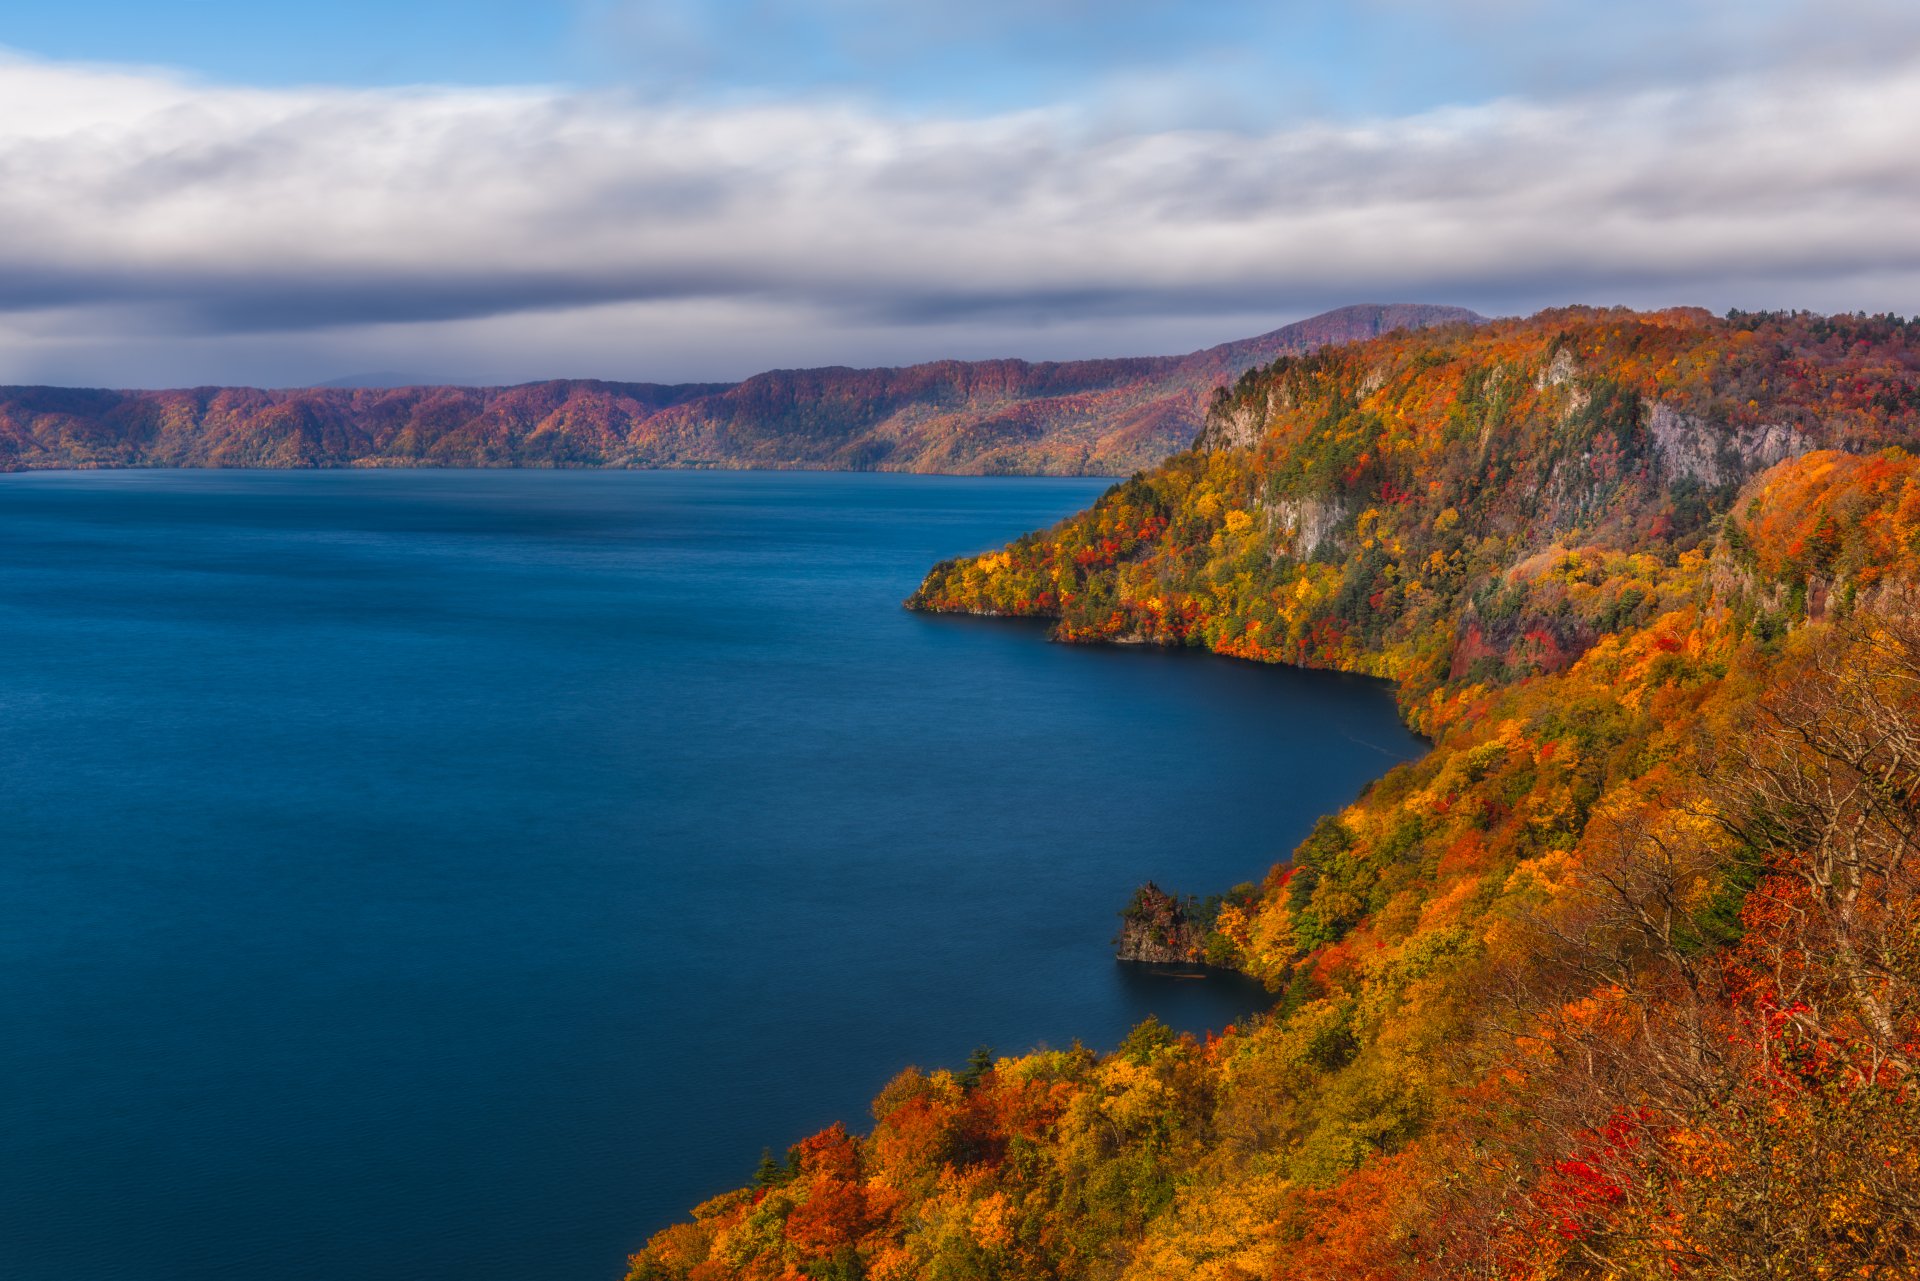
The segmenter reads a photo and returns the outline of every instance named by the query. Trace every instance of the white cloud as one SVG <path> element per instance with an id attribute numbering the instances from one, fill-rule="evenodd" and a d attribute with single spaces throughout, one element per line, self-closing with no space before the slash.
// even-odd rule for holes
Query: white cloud
<path id="1" fill-rule="evenodd" d="M 0 309 L 0 377 L 118 382 L 281 381 L 406 362 L 431 375 L 514 378 L 553 373 L 702 378 L 800 362 L 874 363 L 949 354 L 1061 355 L 1179 347 L 1232 336 L 1254 315 L 1280 320 L 1341 301 L 1421 299 L 1512 310 L 1575 300 L 1913 310 L 1920 270 L 1920 65 L 1738 76 L 1682 88 L 1493 103 L 1395 118 L 1247 132 L 1099 129 L 1066 109 L 971 119 L 895 119 L 842 103 L 701 109 L 559 90 L 270 91 L 201 84 L 156 71 L 0 61 Z"/>

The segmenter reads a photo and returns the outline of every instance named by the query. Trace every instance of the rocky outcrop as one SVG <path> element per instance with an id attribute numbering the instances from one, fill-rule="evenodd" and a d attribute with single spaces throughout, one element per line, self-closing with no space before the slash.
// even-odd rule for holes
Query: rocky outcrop
<path id="1" fill-rule="evenodd" d="M 1165 964 L 1192 964 L 1201 961 L 1204 933 L 1176 899 L 1149 882 L 1137 890 L 1122 916 L 1122 928 L 1116 940 L 1118 960 Z"/>
<path id="2" fill-rule="evenodd" d="M 1739 483 L 1753 474 L 1809 451 L 1813 446 L 1802 433 L 1785 424 L 1758 424 L 1716 432 L 1701 418 L 1680 411 L 1665 403 L 1654 403 L 1648 410 L 1647 430 L 1663 470 L 1669 479 L 1689 478 L 1707 486 Z"/>
<path id="3" fill-rule="evenodd" d="M 1273 406 L 1263 402 L 1238 402 L 1229 404 L 1209 414 L 1200 434 L 1195 441 L 1195 448 L 1203 452 L 1216 452 L 1249 448 L 1258 441 L 1273 411 Z"/>
<path id="4" fill-rule="evenodd" d="M 1578 372 L 1578 367 L 1571 354 L 1565 347 L 1556 349 L 1547 364 L 1536 377 L 1535 386 L 1540 390 L 1561 386 L 1574 378 Z"/>
<path id="5" fill-rule="evenodd" d="M 1290 555 L 1297 560 L 1309 560 L 1324 546 L 1333 545 L 1336 533 L 1351 515 L 1348 504 L 1340 499 L 1298 497 L 1278 499 L 1271 505 L 1272 527 L 1281 536 Z"/>

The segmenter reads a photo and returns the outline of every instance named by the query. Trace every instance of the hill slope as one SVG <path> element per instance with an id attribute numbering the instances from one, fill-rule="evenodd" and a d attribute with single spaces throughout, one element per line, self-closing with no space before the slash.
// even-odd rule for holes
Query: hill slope
<path id="1" fill-rule="evenodd" d="M 1920 1275 L 1920 457 L 1920 325 L 1881 319 L 1568 311 L 1487 326 L 1396 335 L 1255 370 L 1216 398 L 1199 447 L 1111 490 L 1089 511 L 1000 551 L 936 566 L 912 603 L 926 609 L 1052 616 L 1063 640 L 1140 640 L 1387 675 L 1435 748 L 1320 824 L 1254 892 L 1231 895 L 1205 925 L 1204 953 L 1262 978 L 1277 995 L 1273 1012 L 1201 1042 L 1143 1024 L 1114 1055 L 1038 1051 L 956 1073 L 907 1070 L 875 1100 L 869 1136 L 834 1127 L 652 1241 L 633 1261 L 633 1278 L 814 1277 L 1336 1278 L 1861 1277 Z"/>
<path id="2" fill-rule="evenodd" d="M 1261 336 L 1182 356 L 1048 363 L 943 361 L 900 369 L 772 371 L 736 384 L 664 385 L 555 380 L 506 388 L 424 387 L 114 391 L 27 387 L 0 388 L 0 469 L 118 466 L 235 467 L 429 466 L 750 467 L 981 473 L 1124 474 L 1151 465 L 1193 440 L 1213 388 L 1276 356 L 1371 336 L 1389 329 L 1474 321 L 1474 314 L 1458 308 L 1402 305 L 1347 307 Z"/>

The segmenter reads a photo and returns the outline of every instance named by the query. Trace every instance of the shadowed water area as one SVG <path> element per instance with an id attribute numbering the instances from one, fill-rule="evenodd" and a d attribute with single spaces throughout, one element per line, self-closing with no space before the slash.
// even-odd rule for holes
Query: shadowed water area
<path id="1" fill-rule="evenodd" d="M 903 1064 L 959 1065 L 974 1046 L 1113 1045 L 1149 1011 L 1187 1030 L 1220 1026 L 1262 1003 L 1251 984 L 1174 981 L 1111 961 L 1117 909 L 1142 879 L 1201 893 L 1259 877 L 1312 823 L 1393 762 L 1418 753 L 1382 684 L 1183 654 L 1051 645 L 1028 624 L 911 615 L 898 606 L 934 559 L 983 549 L 1087 505 L 1104 482 L 784 473 L 132 472 L 0 476 L 0 1273 L 13 1281 L 607 1281 L 647 1234 L 751 1174 L 756 1158 L 838 1118 L 863 1128 L 869 1097 Z"/>

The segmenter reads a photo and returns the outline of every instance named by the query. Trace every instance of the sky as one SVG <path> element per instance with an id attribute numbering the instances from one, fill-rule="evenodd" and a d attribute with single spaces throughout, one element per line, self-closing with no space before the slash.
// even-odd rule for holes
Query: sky
<path id="1" fill-rule="evenodd" d="M 1353 302 L 1441 301 L 1506 315 L 1567 303 L 1920 312 L 1920 5 L 1908 0 L 1425 0 L 338 0 L 327 6 L 256 0 L 25 0 L 0 17 L 0 381 L 116 386 L 289 385 L 356 377 L 500 383 L 555 376 L 675 381 L 735 379 L 768 367 L 1013 356 L 1043 359 L 1188 351 Z"/>

